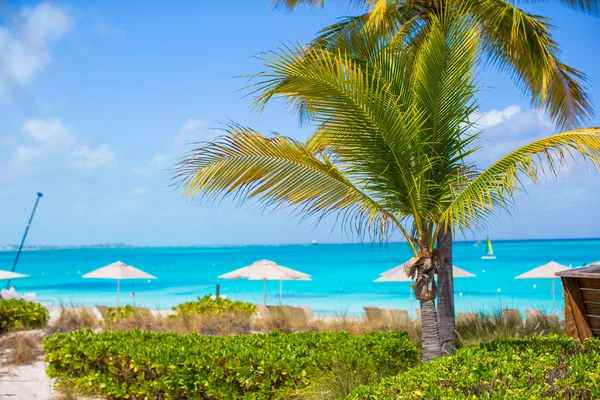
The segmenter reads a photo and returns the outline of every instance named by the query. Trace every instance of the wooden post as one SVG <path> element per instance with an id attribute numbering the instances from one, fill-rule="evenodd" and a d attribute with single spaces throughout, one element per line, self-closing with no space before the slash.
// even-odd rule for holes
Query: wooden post
<path id="1" fill-rule="evenodd" d="M 565 291 L 565 319 L 567 334 L 582 341 L 593 336 L 588 319 L 587 314 L 579 286 L 578 278 L 561 277 Z"/>

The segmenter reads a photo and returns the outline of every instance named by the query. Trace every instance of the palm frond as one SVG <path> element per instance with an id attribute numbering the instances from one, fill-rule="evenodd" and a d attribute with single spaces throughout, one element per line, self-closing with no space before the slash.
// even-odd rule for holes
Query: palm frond
<path id="1" fill-rule="evenodd" d="M 490 63 L 497 66 L 501 71 L 509 72 L 522 90 L 531 96 L 531 103 L 536 107 L 544 109 L 556 125 L 561 129 L 578 127 L 590 119 L 593 113 L 587 92 L 585 75 L 561 62 L 559 48 L 551 36 L 552 27 L 548 19 L 527 13 L 504 0 L 466 0 L 461 4 L 478 20 L 484 36 L 485 52 Z"/>
<path id="2" fill-rule="evenodd" d="M 416 167 L 410 158 L 411 143 L 419 129 L 419 111 L 387 90 L 389 84 L 379 71 L 344 54 L 330 52 L 325 49 L 298 49 L 294 50 L 285 49 L 278 53 L 273 53 L 265 60 L 271 71 L 257 76 L 262 80 L 257 83 L 257 103 L 260 108 L 275 95 L 290 99 L 304 99 L 310 106 L 314 121 L 328 127 L 318 135 L 329 135 L 326 140 L 335 143 L 336 155 L 344 164 L 354 166 L 347 172 L 358 179 L 369 182 L 370 191 L 380 191 L 381 198 L 389 193 L 388 187 L 393 187 L 406 196 L 411 196 L 415 192 L 408 189 L 414 185 L 407 175 L 409 170 L 416 171 Z M 402 83 L 404 68 L 395 68 L 395 80 Z M 408 204 L 403 200 L 396 200 L 398 205 Z M 395 56 L 382 53 L 379 58 Z"/>
<path id="3" fill-rule="evenodd" d="M 386 47 L 380 48 L 381 42 L 367 38 L 349 39 L 354 49 L 353 54 L 321 48 L 297 46 L 268 54 L 264 59 L 269 71 L 258 75 L 253 87 L 256 95 L 256 106 L 261 110 L 272 97 L 282 97 L 303 110 L 319 127 L 306 144 L 309 150 L 329 155 L 344 170 L 344 174 L 377 197 L 378 203 L 402 216 L 411 215 L 418 236 L 429 235 L 428 225 L 442 213 L 450 199 L 451 188 L 459 185 L 460 172 L 466 168 L 465 160 L 472 137 L 465 137 L 469 117 L 474 107 L 474 69 L 479 42 L 477 27 L 472 19 L 465 18 L 459 24 L 451 16 L 441 19 L 432 16 L 429 32 L 421 38 L 423 42 L 419 52 L 398 52 L 396 48 Z M 406 66 L 404 57 L 410 58 L 412 65 Z"/>
<path id="4" fill-rule="evenodd" d="M 272 8 L 276 8 L 287 9 L 292 10 L 302 5 L 305 5 L 310 7 L 321 8 L 324 6 L 324 0 L 272 0 L 271 5 Z"/>
<path id="5" fill-rule="evenodd" d="M 600 2 L 597 0 L 557 0 L 561 3 L 569 8 L 596 16 L 600 16 Z"/>
<path id="6" fill-rule="evenodd" d="M 304 5 L 310 7 L 323 8 L 325 4 L 325 0 L 271 0 L 271 8 L 278 8 L 292 10 L 300 6 Z M 337 3 L 341 3 L 350 6 L 362 7 L 366 5 L 370 0 L 337 0 Z"/>
<path id="7" fill-rule="evenodd" d="M 339 49 L 353 54 L 353 49 L 348 40 L 354 37 L 367 36 L 374 37 L 389 43 L 410 42 L 410 39 L 425 25 L 422 21 L 422 9 L 419 1 L 402 1 L 401 4 L 389 4 L 384 6 L 375 4 L 375 9 L 360 15 L 343 17 L 335 23 L 320 30 L 310 44 L 314 47 L 324 47 L 330 49 Z"/>
<path id="8" fill-rule="evenodd" d="M 446 20 L 432 23 L 418 54 L 412 66 L 415 82 L 413 86 L 415 102 L 426 117 L 422 123 L 419 141 L 424 146 L 418 153 L 428 158 L 432 166 L 427 172 L 426 180 L 436 183 L 428 185 L 426 204 L 430 207 L 428 212 L 432 220 L 437 219 L 451 200 L 451 193 L 459 184 L 460 172 L 466 168 L 466 159 L 470 152 L 469 147 L 475 136 L 467 133 L 470 126 L 469 116 L 476 108 L 474 97 L 476 90 L 474 82 L 474 73 L 480 41 L 477 26 L 472 19 L 455 20 L 449 15 Z"/>
<path id="9" fill-rule="evenodd" d="M 344 224 L 360 233 L 363 227 L 369 227 L 373 233 L 385 239 L 393 226 L 407 234 L 395 215 L 381 206 L 371 194 L 362 190 L 345 177 L 343 173 L 322 154 L 319 158 L 299 142 L 280 136 L 267 138 L 252 130 L 232 124 L 226 134 L 206 143 L 189 153 L 177 166 L 174 177 L 184 196 L 196 199 L 219 200 L 228 196 L 235 197 L 243 202 L 253 199 L 269 207 L 294 207 L 305 216 L 317 215 L 321 217 L 333 213 L 340 213 Z"/>
<path id="10" fill-rule="evenodd" d="M 550 21 L 546 18 L 525 12 L 512 4 L 544 2 L 548 0 L 517 0 L 512 2 L 504 0 L 412 0 L 395 1 L 374 0 L 364 2 L 368 12 L 358 16 L 346 17 L 321 31 L 311 45 L 341 50 L 351 53 L 353 48 L 348 38 L 363 35 L 376 36 L 389 45 L 401 43 L 403 48 L 420 48 L 421 38 L 429 28 L 431 18 L 450 12 L 475 17 L 479 23 L 485 45 L 483 52 L 489 62 L 501 71 L 509 73 L 523 92 L 528 95 L 533 106 L 544 110 L 559 129 L 573 129 L 586 123 L 593 115 L 593 109 L 588 94 L 589 89 L 586 75 L 561 61 L 559 46 L 552 38 Z M 600 0 L 558 0 L 569 8 L 600 16 Z"/>
<path id="11" fill-rule="evenodd" d="M 444 213 L 441 225 L 465 229 L 472 228 L 474 223 L 483 222 L 491 216 L 497 209 L 506 210 L 513 204 L 514 194 L 522 188 L 521 179 L 528 178 L 535 182 L 540 175 L 547 174 L 557 177 L 561 170 L 567 166 L 569 161 L 576 161 L 580 158 L 589 163 L 598 170 L 600 163 L 600 128 L 588 128 L 566 132 L 551 136 L 535 141 L 516 150 L 503 157 L 473 179 L 466 188 L 459 193 Z"/>
<path id="12" fill-rule="evenodd" d="M 596 16 L 600 16 L 600 2 L 597 0 L 516 0 L 515 3 L 520 4 L 529 4 L 544 3 L 548 3 L 552 1 L 556 1 L 571 9 L 582 12 L 592 15 Z"/>

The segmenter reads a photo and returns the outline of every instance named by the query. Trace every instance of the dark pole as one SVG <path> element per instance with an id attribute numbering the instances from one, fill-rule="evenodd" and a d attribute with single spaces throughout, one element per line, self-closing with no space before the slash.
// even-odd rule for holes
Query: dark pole
<path id="1" fill-rule="evenodd" d="M 44 195 L 40 192 L 37 192 L 37 196 L 31 215 L 27 225 L 21 242 L 18 251 L 13 265 L 11 271 L 14 272 L 16 268 L 22 249 L 23 246 L 35 213 L 38 204 L 40 199 Z M 10 285 L 11 280 L 7 280 L 6 290 L 7 289 L 11 286 Z"/>

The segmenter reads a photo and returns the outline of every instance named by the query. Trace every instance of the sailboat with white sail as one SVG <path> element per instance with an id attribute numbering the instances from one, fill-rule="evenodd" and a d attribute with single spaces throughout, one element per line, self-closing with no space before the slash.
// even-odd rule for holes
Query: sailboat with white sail
<path id="1" fill-rule="evenodd" d="M 486 250 L 486 255 L 482 256 L 481 259 L 484 260 L 495 260 L 496 258 L 495 254 L 494 256 L 492 245 L 489 236 L 487 237 Z"/>

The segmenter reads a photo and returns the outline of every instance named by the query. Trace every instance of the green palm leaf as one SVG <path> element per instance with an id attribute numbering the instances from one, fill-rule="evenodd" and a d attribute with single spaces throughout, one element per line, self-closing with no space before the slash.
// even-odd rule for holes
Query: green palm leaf
<path id="1" fill-rule="evenodd" d="M 549 21 L 545 18 L 527 13 L 503 0 L 468 0 L 463 3 L 463 7 L 478 20 L 484 36 L 485 50 L 488 60 L 502 71 L 509 72 L 524 92 L 531 94 L 531 104 L 545 110 L 559 128 L 571 128 L 579 126 L 591 117 L 592 111 L 590 100 L 586 92 L 586 79 L 585 75 L 560 61 L 558 44 L 551 38 Z"/>
<path id="2" fill-rule="evenodd" d="M 313 46 L 350 52 L 356 51 L 348 38 L 360 36 L 375 36 L 391 45 L 401 44 L 401 48 L 418 49 L 423 41 L 421 37 L 429 32 L 431 17 L 443 18 L 447 13 L 460 14 L 475 18 L 481 30 L 484 46 L 482 50 L 487 60 L 502 72 L 508 72 L 522 91 L 530 96 L 531 104 L 546 111 L 557 127 L 562 129 L 579 127 L 593 116 L 591 101 L 587 93 L 587 80 L 585 75 L 576 69 L 565 64 L 560 59 L 559 45 L 552 39 L 550 21 L 545 18 L 525 12 L 506 0 L 402 0 L 366 0 L 361 3 L 369 11 L 362 15 L 343 18 L 337 23 L 323 29 L 313 41 Z M 560 0 L 568 7 L 600 16 L 600 0 Z M 524 0 L 516 3 L 539 2 Z"/>
<path id="3" fill-rule="evenodd" d="M 459 193 L 444 213 L 440 225 L 455 226 L 460 229 L 470 228 L 476 223 L 483 222 L 494 214 L 496 209 L 507 210 L 512 204 L 514 194 L 521 188 L 521 178 L 526 177 L 536 182 L 539 175 L 544 173 L 557 176 L 562 168 L 566 167 L 569 160 L 576 162 L 579 157 L 597 169 L 600 165 L 600 128 L 587 128 L 558 134 L 535 141 L 520 148 L 503 157 L 473 179 L 467 187 Z"/>
<path id="4" fill-rule="evenodd" d="M 592 15 L 599 16 L 600 14 L 600 1 L 596 0 L 558 0 L 558 2 L 574 10 L 584 12 Z M 514 2 L 517 3 L 528 4 L 535 3 L 547 3 L 551 0 L 518 0 Z"/>
<path id="5" fill-rule="evenodd" d="M 291 139 L 280 136 L 267 138 L 254 131 L 235 125 L 229 127 L 226 134 L 206 143 L 190 153 L 178 164 L 175 177 L 184 195 L 192 198 L 218 200 L 228 195 L 236 195 L 242 202 L 253 199 L 271 207 L 296 207 L 298 211 L 306 216 L 317 214 L 324 215 L 341 211 L 343 222 L 360 232 L 366 225 L 384 240 L 392 226 L 404 231 L 400 221 L 390 212 L 377 203 L 372 194 L 361 190 L 347 179 L 344 174 L 323 155 L 319 157 L 307 150 L 305 146 Z"/>

